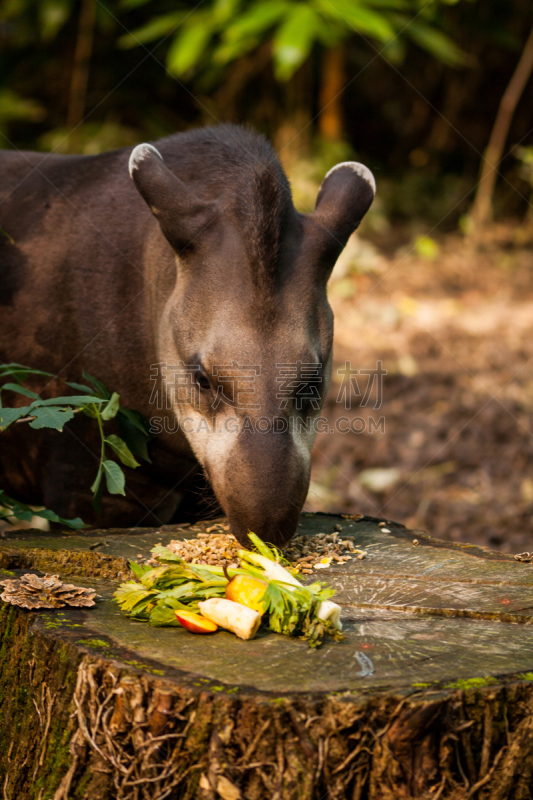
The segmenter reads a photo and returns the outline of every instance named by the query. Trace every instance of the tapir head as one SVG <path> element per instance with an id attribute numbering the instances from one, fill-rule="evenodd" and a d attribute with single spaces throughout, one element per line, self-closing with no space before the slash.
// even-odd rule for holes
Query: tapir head
<path id="1" fill-rule="evenodd" d="M 254 148 L 232 148 L 229 143 L 193 148 L 189 158 L 177 157 L 168 140 L 159 151 L 146 143 L 135 148 L 130 159 L 130 174 L 175 254 L 175 279 L 157 323 L 158 358 L 166 367 L 165 382 L 167 397 L 183 431 L 204 470 L 239 542 L 248 546 L 247 531 L 254 531 L 265 541 L 281 546 L 293 536 L 309 487 L 311 450 L 330 379 L 332 362 L 333 316 L 326 295 L 326 283 L 336 260 L 372 202 L 376 186 L 371 172 L 360 163 L 347 162 L 330 169 L 320 188 L 313 213 L 299 214 L 293 206 L 288 182 L 273 152 L 260 137 L 248 138 Z"/>

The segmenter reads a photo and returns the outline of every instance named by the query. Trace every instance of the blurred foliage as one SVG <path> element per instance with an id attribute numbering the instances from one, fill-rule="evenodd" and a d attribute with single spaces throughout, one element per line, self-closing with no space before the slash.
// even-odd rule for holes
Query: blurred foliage
<path id="1" fill-rule="evenodd" d="M 416 237 L 414 243 L 414 251 L 420 258 L 426 261 L 435 261 L 440 253 L 440 248 L 437 242 L 428 235 Z"/>
<path id="2" fill-rule="evenodd" d="M 7 131 L 10 122 L 17 120 L 38 122 L 44 119 L 46 113 L 43 107 L 33 100 L 22 97 L 8 88 L 0 89 L 0 131 Z"/>
<path id="3" fill-rule="evenodd" d="M 229 121 L 250 124 L 270 136 L 295 180 L 295 193 L 302 208 L 308 207 L 325 170 L 336 161 L 352 157 L 366 162 L 375 171 L 383 203 L 380 215 L 400 221 L 419 216 L 451 228 L 465 212 L 500 99 L 519 55 L 533 18 L 531 0 L 510 0 L 506 3 L 482 3 L 477 0 L 219 0 L 67 0 L 0 0 L 0 146 L 92 154 L 200 125 Z M 73 101 L 73 75 L 80 43 L 82 8 L 94 4 L 87 89 L 83 96 L 84 116 L 74 138 L 66 123 Z M 501 181 L 497 212 L 523 214 L 531 188 L 525 163 L 507 154 L 501 166 L 511 186 Z M 508 144 L 530 149 L 533 87 L 528 86 L 515 115 Z M 338 117 L 337 141 L 324 140 L 323 111 L 325 106 Z M 330 53 L 338 54 L 336 84 L 326 66 Z"/>
<path id="4" fill-rule="evenodd" d="M 167 55 L 167 65 L 170 72 L 180 77 L 193 73 L 203 72 L 215 78 L 223 67 L 256 49 L 265 41 L 271 42 L 275 77 L 280 81 L 287 81 L 310 56 L 314 46 L 335 47 L 343 40 L 355 34 L 369 37 L 389 49 L 396 61 L 404 54 L 396 40 L 405 36 L 443 62 L 454 66 L 468 64 L 468 57 L 452 39 L 440 30 L 439 3 L 428 3 L 421 0 L 312 0 L 308 3 L 297 0 L 257 0 L 251 3 L 240 0 L 212 0 L 188 12 L 184 10 L 151 18 L 144 26 L 120 38 L 119 43 L 123 48 L 134 47 L 166 36 L 173 37 Z M 144 5 L 158 6 L 154 0 L 144 0 Z M 448 0 L 447 4 L 452 5 L 459 0 Z"/>
<path id="5" fill-rule="evenodd" d="M 523 179 L 529 183 L 533 190 L 533 147 L 518 147 L 515 152 L 516 157 L 520 160 L 520 174 Z"/>

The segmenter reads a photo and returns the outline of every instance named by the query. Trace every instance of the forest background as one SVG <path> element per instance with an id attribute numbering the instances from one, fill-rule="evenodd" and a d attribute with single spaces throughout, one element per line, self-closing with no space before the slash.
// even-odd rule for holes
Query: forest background
<path id="1" fill-rule="evenodd" d="M 530 0 L 310 0 L 199 0 L 0 0 L 0 147 L 91 154 L 156 138 L 196 126 L 229 122 L 249 124 L 271 138 L 290 177 L 298 209 L 311 210 L 324 172 L 340 160 L 357 159 L 371 167 L 379 189 L 373 208 L 336 267 L 330 283 L 330 298 L 337 318 L 333 381 L 325 412 L 333 425 L 343 416 L 353 423 L 351 433 L 320 433 L 315 449 L 308 508 L 366 513 L 424 528 L 434 535 L 510 551 L 532 550 L 533 492 L 533 439 L 531 434 L 533 341 L 533 5 Z M 386 368 L 381 394 L 375 384 L 368 400 L 362 376 L 352 382 L 349 409 L 344 395 L 346 361 L 358 369 Z"/>

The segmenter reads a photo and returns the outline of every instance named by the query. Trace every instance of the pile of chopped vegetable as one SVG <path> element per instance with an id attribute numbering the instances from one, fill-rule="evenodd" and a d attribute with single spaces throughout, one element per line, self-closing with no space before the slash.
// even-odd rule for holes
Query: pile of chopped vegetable
<path id="1" fill-rule="evenodd" d="M 133 619 L 145 621 L 154 626 L 182 626 L 195 633 L 213 633 L 219 626 L 232 631 L 241 638 L 248 639 L 255 635 L 263 619 L 272 631 L 306 640 L 312 648 L 320 646 L 326 635 L 339 642 L 342 638 L 339 606 L 330 600 L 335 591 L 320 581 L 304 586 L 297 579 L 294 570 L 287 566 L 278 550 L 270 547 L 254 534 L 250 532 L 249 537 L 256 551 L 239 550 L 239 567 L 231 568 L 188 563 L 173 551 L 159 544 L 151 550 L 157 565 L 151 566 L 131 562 L 130 566 L 136 580 L 121 584 L 115 595 L 118 605 Z"/>

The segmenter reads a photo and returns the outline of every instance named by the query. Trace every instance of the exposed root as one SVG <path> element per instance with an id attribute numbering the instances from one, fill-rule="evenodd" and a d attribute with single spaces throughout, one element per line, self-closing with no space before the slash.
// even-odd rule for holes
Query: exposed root
<path id="1" fill-rule="evenodd" d="M 51 777 L 42 796 L 62 800 L 84 797 L 96 800 L 392 800 L 531 800 L 533 763 L 533 687 L 525 683 L 423 698 L 377 695 L 305 696 L 274 698 L 255 694 L 212 691 L 168 682 L 131 671 L 88 654 L 71 674 L 68 695 L 62 693 L 63 680 L 53 683 L 53 665 L 34 683 L 28 702 L 30 713 L 29 728 L 40 733 L 27 748 L 7 747 L 0 763 L 9 773 L 0 777 L 4 800 L 38 800 L 38 791 L 30 795 L 25 788 L 50 775 L 58 740 L 53 727 L 61 713 L 65 735 L 61 741 L 69 746 L 53 784 Z"/>
<path id="2" fill-rule="evenodd" d="M 40 730 L 40 743 L 39 756 L 35 764 L 33 778 L 35 780 L 38 771 L 43 765 L 48 742 L 48 738 L 52 717 L 52 712 L 56 693 L 52 695 L 46 681 L 41 684 L 41 701 L 40 708 L 38 703 L 33 698 L 33 702 L 39 718 Z"/>

